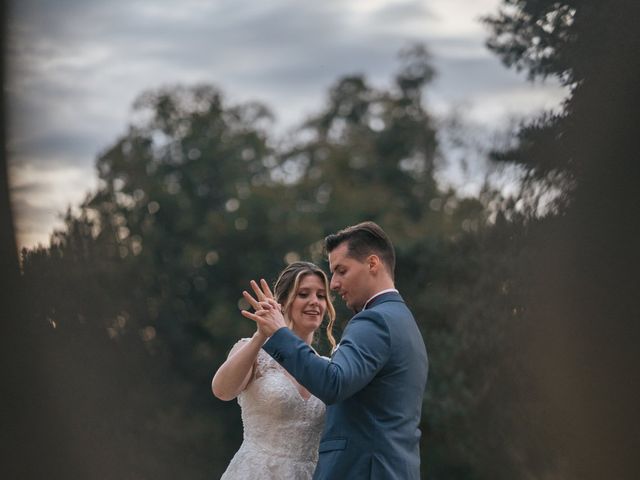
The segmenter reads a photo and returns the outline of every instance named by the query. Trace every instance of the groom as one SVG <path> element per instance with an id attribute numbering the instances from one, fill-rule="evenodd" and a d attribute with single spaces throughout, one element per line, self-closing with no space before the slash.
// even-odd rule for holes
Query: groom
<path id="1" fill-rule="evenodd" d="M 343 299 L 348 307 L 356 313 L 348 323 L 330 361 L 318 357 L 313 350 L 286 327 L 282 315 L 266 306 L 255 315 L 244 311 L 244 315 L 255 320 L 263 333 L 271 338 L 262 347 L 305 387 L 328 405 L 325 427 L 319 449 L 319 459 L 314 476 L 315 480 L 358 479 L 390 479 L 407 480 L 420 478 L 419 427 L 423 394 L 426 386 L 428 364 L 425 346 L 420 332 L 412 315 L 394 286 L 395 251 L 384 231 L 374 222 L 364 222 L 328 236 L 325 241 L 332 276 L 330 285 Z"/>

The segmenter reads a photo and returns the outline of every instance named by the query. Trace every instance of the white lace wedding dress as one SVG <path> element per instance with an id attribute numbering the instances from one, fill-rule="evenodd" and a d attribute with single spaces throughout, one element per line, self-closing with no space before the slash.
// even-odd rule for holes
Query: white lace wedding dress
<path id="1" fill-rule="evenodd" d="M 325 405 L 318 399 L 312 395 L 306 400 L 283 368 L 264 351 L 260 350 L 253 379 L 248 386 L 238 397 L 238 402 L 241 408 L 244 432 L 242 445 L 231 461 L 221 480 L 311 480 L 318 457 L 318 447 L 324 424 Z M 243 338 L 240 342 L 249 341 Z"/>

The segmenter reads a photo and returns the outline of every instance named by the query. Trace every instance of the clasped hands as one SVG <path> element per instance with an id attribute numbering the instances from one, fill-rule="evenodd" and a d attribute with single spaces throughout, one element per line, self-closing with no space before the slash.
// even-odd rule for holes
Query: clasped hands
<path id="1" fill-rule="evenodd" d="M 259 286 L 255 281 L 251 280 L 250 285 L 255 294 L 256 298 L 246 291 L 242 292 L 243 296 L 254 310 L 254 313 L 245 310 L 241 310 L 242 315 L 256 322 L 258 330 L 258 334 L 264 336 L 265 340 L 272 335 L 279 329 L 287 326 L 281 310 L 281 305 L 277 303 L 266 281 L 261 278 Z"/>

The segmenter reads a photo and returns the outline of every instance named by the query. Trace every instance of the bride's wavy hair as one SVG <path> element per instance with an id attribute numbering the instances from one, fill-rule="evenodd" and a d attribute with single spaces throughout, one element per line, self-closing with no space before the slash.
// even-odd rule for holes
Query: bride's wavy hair
<path id="1" fill-rule="evenodd" d="M 336 316 L 334 307 L 331 301 L 328 277 L 322 269 L 310 262 L 297 261 L 290 264 L 282 271 L 274 285 L 274 292 L 275 300 L 282 305 L 282 309 L 286 320 L 290 322 L 288 315 L 288 310 L 298 291 L 301 279 L 308 275 L 316 275 L 322 280 L 326 293 L 326 299 L 327 305 L 326 312 L 328 319 L 326 330 L 328 339 L 332 350 L 335 348 L 336 344 L 332 331 Z"/>

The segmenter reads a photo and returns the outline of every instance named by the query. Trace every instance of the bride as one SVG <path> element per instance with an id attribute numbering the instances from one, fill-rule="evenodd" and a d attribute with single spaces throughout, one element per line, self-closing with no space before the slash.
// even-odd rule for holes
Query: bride
<path id="1" fill-rule="evenodd" d="M 212 381 L 212 389 L 215 396 L 226 401 L 237 398 L 241 409 L 244 429 L 242 445 L 231 461 L 221 480 L 248 480 L 255 479 L 302 480 L 311 479 L 318 459 L 318 447 L 324 424 L 325 405 L 300 385 L 274 360 L 261 348 L 268 338 L 257 331 L 252 337 L 242 339 L 234 345 L 227 359 L 219 368 Z M 328 296 L 329 286 L 326 274 L 317 266 L 308 262 L 295 262 L 284 268 L 274 286 L 275 299 L 282 307 L 283 314 L 292 331 L 310 345 L 326 313 L 328 317 L 327 336 L 332 348 L 336 345 L 331 331 L 335 318 L 335 311 Z M 264 279 L 261 288 L 253 281 L 252 287 L 260 302 L 272 294 Z M 242 294 L 255 309 L 257 302 L 246 292 Z"/>

